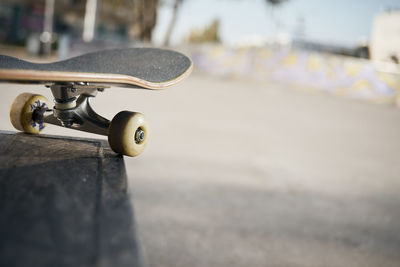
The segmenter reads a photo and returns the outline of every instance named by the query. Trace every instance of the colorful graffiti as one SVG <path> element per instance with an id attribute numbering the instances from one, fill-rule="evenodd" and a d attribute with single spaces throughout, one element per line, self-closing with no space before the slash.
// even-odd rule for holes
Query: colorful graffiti
<path id="1" fill-rule="evenodd" d="M 221 76 L 240 77 L 262 80 L 275 80 L 325 91 L 340 96 L 363 99 L 379 103 L 394 103 L 400 94 L 400 74 L 385 72 L 380 71 L 371 61 L 367 60 L 336 55 L 318 53 L 306 51 L 295 51 L 287 49 L 275 50 L 264 48 L 228 48 L 221 46 L 204 46 L 193 48 L 188 52 L 193 59 L 196 69 Z"/>

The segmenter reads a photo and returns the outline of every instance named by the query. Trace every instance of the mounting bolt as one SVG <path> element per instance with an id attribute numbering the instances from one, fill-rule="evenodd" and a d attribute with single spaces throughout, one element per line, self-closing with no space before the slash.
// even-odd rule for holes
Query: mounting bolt
<path id="1" fill-rule="evenodd" d="M 140 126 L 136 131 L 135 134 L 135 143 L 138 144 L 142 142 L 143 142 L 143 141 L 145 138 L 145 133 Z"/>
<path id="2" fill-rule="evenodd" d="M 71 89 L 70 87 L 70 91 L 73 93 L 77 91 L 77 89 L 73 87 Z"/>

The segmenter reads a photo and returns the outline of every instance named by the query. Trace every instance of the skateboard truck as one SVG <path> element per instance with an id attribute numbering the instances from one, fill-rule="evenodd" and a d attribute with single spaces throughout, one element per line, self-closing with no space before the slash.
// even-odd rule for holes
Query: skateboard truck
<path id="1" fill-rule="evenodd" d="M 81 82 L 77 83 L 56 83 L 46 84 L 46 87 L 50 88 L 54 98 L 54 106 L 51 110 L 48 100 L 43 96 L 26 93 L 22 94 L 15 99 L 10 112 L 11 121 L 15 128 L 30 133 L 38 133 L 44 128 L 46 123 L 87 132 L 108 136 L 108 140 L 111 147 L 115 152 L 125 155 L 132 156 L 136 156 L 142 152 L 147 141 L 148 131 L 148 127 L 143 115 L 141 113 L 125 111 L 118 113 L 111 121 L 96 113 L 93 109 L 90 104 L 92 98 L 109 86 Z"/>
<path id="2" fill-rule="evenodd" d="M 110 121 L 97 114 L 91 107 L 90 102 L 91 97 L 95 97 L 98 91 L 104 91 L 104 87 L 95 86 L 84 83 L 73 84 L 75 83 L 61 84 L 56 83 L 46 86 L 51 89 L 54 99 L 54 106 L 53 110 L 47 110 L 44 114 L 42 121 L 48 123 L 58 125 L 83 131 L 108 136 L 108 129 L 110 125 Z"/>

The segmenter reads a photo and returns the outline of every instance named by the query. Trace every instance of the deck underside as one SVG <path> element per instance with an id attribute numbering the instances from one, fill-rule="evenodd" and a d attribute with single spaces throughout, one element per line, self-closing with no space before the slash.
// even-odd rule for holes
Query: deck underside
<path id="1" fill-rule="evenodd" d="M 153 82 L 126 75 L 118 74 L 88 73 L 54 71 L 23 70 L 21 69 L 0 69 L 0 82 L 25 83 L 37 83 L 41 84 L 69 82 L 87 82 L 93 84 L 106 85 L 122 87 L 141 88 L 157 90 L 166 88 L 176 84 L 183 80 L 188 76 L 189 76 L 192 70 L 192 65 L 191 67 L 179 76 L 171 80 L 160 82 Z"/>

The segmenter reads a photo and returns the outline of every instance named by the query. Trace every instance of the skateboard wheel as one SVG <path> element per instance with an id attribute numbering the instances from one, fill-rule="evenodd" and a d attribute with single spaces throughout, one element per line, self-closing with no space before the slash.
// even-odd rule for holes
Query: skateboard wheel
<path id="1" fill-rule="evenodd" d="M 42 122 L 35 122 L 32 117 L 35 110 L 40 109 L 49 109 L 51 106 L 49 101 L 44 96 L 30 93 L 22 93 L 16 97 L 10 108 L 10 120 L 12 124 L 16 129 L 24 132 L 33 134 L 37 134 L 45 128 L 46 124 Z"/>
<path id="2" fill-rule="evenodd" d="M 110 146 L 115 152 L 120 154 L 134 157 L 140 154 L 144 149 L 147 142 L 149 130 L 143 114 L 137 112 L 121 111 L 112 119 L 109 129 L 108 136 L 108 141 Z"/>

